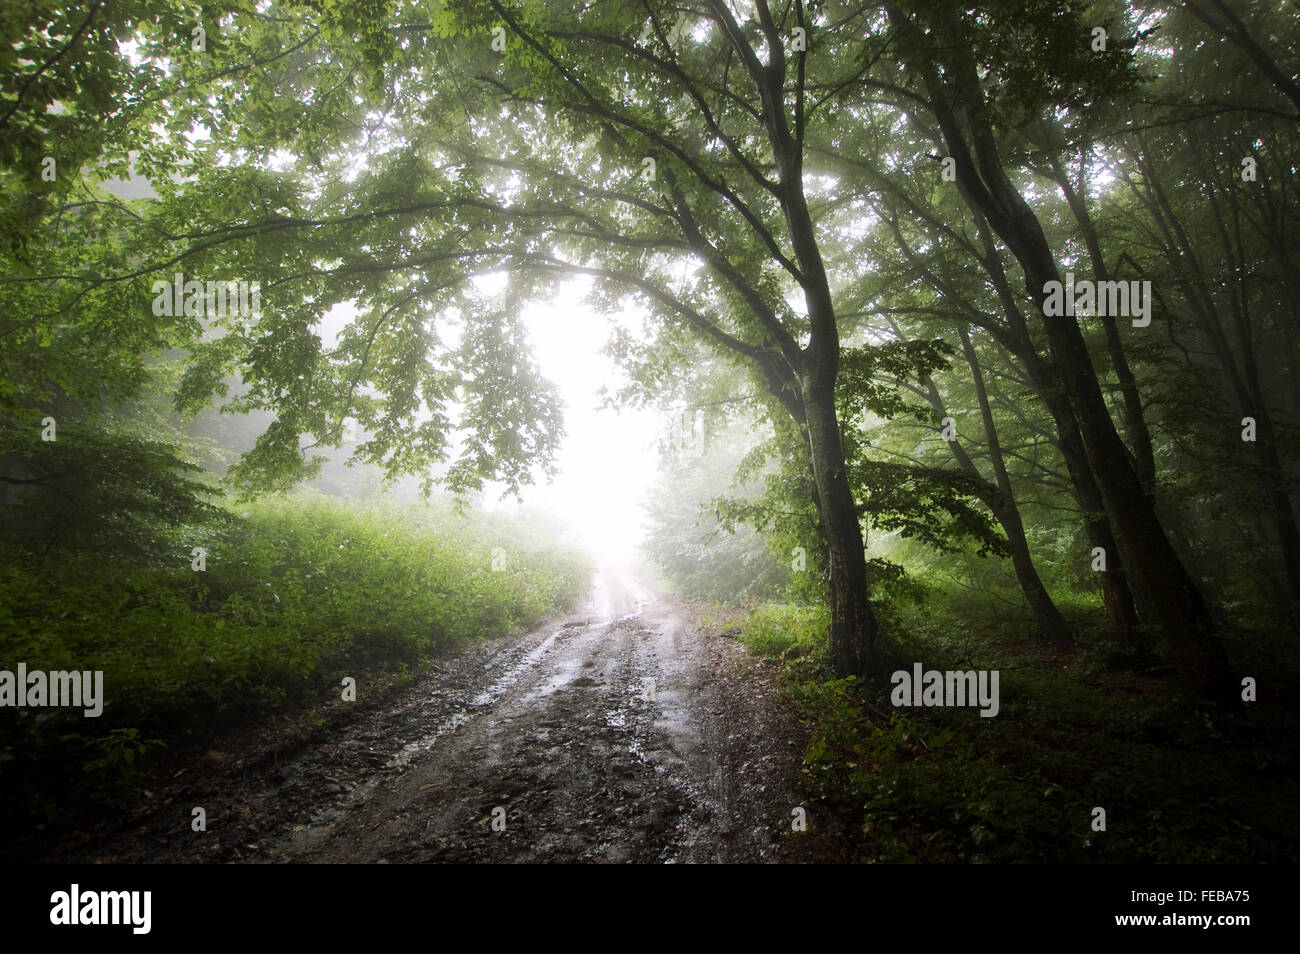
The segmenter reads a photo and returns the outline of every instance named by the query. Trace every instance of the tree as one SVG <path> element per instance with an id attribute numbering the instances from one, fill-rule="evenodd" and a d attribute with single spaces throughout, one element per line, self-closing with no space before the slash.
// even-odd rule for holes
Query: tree
<path id="1" fill-rule="evenodd" d="M 948 153 L 954 158 L 958 188 L 969 206 L 983 216 L 1011 252 L 1024 275 L 1026 291 L 1038 311 L 1106 509 L 1128 563 L 1141 575 L 1186 680 L 1200 691 L 1219 698 L 1232 697 L 1227 660 L 1216 627 L 1198 587 L 1174 549 L 1145 493 L 1113 424 L 1078 323 L 1050 315 L 1045 307 L 1049 284 L 1063 279 L 1036 215 L 1010 177 L 1001 157 L 997 133 L 998 115 L 985 91 L 975 53 L 985 48 L 970 18 L 945 9 L 929 9 L 914 20 L 908 11 L 893 6 L 887 9 L 904 50 L 903 55 L 921 78 L 919 96 L 941 130 Z M 1084 46 L 1076 42 L 1074 57 L 1057 64 L 1057 73 L 1088 75 L 1081 63 Z M 1076 24 L 1075 37 L 1086 35 L 1081 24 Z"/>

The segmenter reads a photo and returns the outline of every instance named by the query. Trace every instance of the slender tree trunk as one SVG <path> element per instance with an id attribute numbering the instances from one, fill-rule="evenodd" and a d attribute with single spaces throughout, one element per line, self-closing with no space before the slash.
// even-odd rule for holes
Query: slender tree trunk
<path id="1" fill-rule="evenodd" d="M 1083 515 L 1085 531 L 1092 547 L 1101 547 L 1107 555 L 1106 570 L 1099 573 L 1108 631 L 1113 642 L 1129 644 L 1135 640 L 1139 623 L 1137 602 L 1099 490 L 1091 470 L 1072 407 L 1060 384 L 1059 377 L 1040 356 L 1029 332 L 1026 317 L 1017 305 L 991 236 L 986 217 L 976 208 L 972 208 L 986 256 L 985 266 L 992 280 L 1008 320 L 1009 331 L 993 328 L 1003 346 L 1022 361 L 1031 383 L 1053 419 L 1057 436 L 1056 445 L 1061 454 Z M 1151 607 L 1151 600 L 1145 599 L 1144 608 Z"/>
<path id="2" fill-rule="evenodd" d="M 1085 533 L 1092 548 L 1101 548 L 1106 555 L 1106 569 L 1098 572 L 1109 634 L 1112 641 L 1127 645 L 1136 642 L 1139 623 L 1138 603 L 1125 568 L 1125 561 L 1115 537 L 1100 490 L 1093 475 L 1074 411 L 1056 376 L 1030 347 L 1021 355 L 1031 380 L 1053 419 L 1057 435 L 1057 444 L 1083 515 Z M 1145 603 L 1152 616 L 1156 615 L 1150 600 L 1146 598 Z"/>
<path id="3" fill-rule="evenodd" d="M 1217 201 L 1211 201 L 1210 206 L 1234 281 L 1230 288 L 1230 310 L 1236 329 L 1240 354 L 1245 398 L 1250 402 L 1242 411 L 1254 415 L 1257 423 L 1256 455 L 1264 474 L 1273 511 L 1273 521 L 1286 574 L 1288 595 L 1288 614 L 1294 628 L 1300 621 L 1300 535 L 1289 491 L 1289 479 L 1278 452 L 1272 416 L 1260 376 L 1250 312 L 1247 270 L 1242 263 L 1245 254 L 1240 250 L 1239 200 L 1234 187 L 1230 185 L 1228 197 L 1234 221 L 1233 238 L 1230 234 Z M 1235 363 L 1236 358 L 1224 356 Z"/>
<path id="4" fill-rule="evenodd" d="M 1259 375 L 1247 302 L 1248 294 L 1239 260 L 1238 243 L 1231 238 L 1218 202 L 1211 196 L 1209 206 L 1220 240 L 1227 270 L 1234 280 L 1229 286 L 1229 308 L 1237 338 L 1236 346 L 1229 343 L 1229 331 L 1217 302 L 1197 279 L 1206 271 L 1156 175 L 1152 156 L 1143 139 L 1137 136 L 1138 150 L 1135 154 L 1146 181 L 1150 208 L 1166 244 L 1166 257 L 1175 273 L 1183 275 L 1188 306 L 1211 343 L 1227 383 L 1238 404 L 1240 413 L 1255 418 L 1257 431 L 1252 449 L 1258 461 L 1272 510 L 1272 525 L 1285 575 L 1287 596 L 1286 609 L 1294 627 L 1300 627 L 1300 534 L 1290 494 L 1287 473 L 1278 453 L 1272 417 Z M 1210 171 L 1201 163 L 1202 174 L 1209 180 Z M 1230 200 L 1235 203 L 1238 197 L 1230 193 Z"/>
<path id="5" fill-rule="evenodd" d="M 1121 392 L 1124 423 L 1133 463 L 1148 499 L 1154 504 L 1155 496 L 1156 472 L 1153 447 L 1136 382 L 1123 347 L 1115 317 L 1107 312 L 1100 316 L 1108 351 Z M 1111 277 L 1105 262 L 1098 235 L 1084 197 L 1071 183 L 1068 171 L 1054 159 L 1051 167 L 1053 176 L 1060 186 L 1082 235 L 1092 263 L 1095 280 L 1099 282 L 1110 281 Z"/>
<path id="6" fill-rule="evenodd" d="M 964 355 L 971 372 L 998 492 L 1001 498 L 991 509 L 1007 537 L 1014 569 L 1023 594 L 1037 618 L 1041 637 L 1053 641 L 1063 641 L 1070 638 L 1071 630 L 1043 583 L 1032 560 L 1026 535 L 1002 452 L 981 366 L 965 326 L 959 329 Z M 979 473 L 968 456 L 963 451 L 959 458 L 969 472 Z M 960 451 L 961 447 L 953 443 L 954 452 Z"/>

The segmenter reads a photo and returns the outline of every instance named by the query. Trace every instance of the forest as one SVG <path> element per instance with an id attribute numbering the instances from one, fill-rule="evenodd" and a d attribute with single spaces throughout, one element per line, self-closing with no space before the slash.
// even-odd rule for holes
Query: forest
<path id="1" fill-rule="evenodd" d="M 0 14 L 0 828 L 15 861 L 766 861 L 916 863 L 1259 863 L 1300 858 L 1300 526 L 1300 9 L 1282 0 L 140 0 L 69 4 L 16 0 Z M 593 368 L 605 383 L 590 399 L 655 451 L 653 474 L 615 450 L 576 458 L 584 426 L 569 379 Z M 642 519 L 599 552 L 574 525 Z M 544 491 L 586 472 L 588 482 L 566 512 Z"/>

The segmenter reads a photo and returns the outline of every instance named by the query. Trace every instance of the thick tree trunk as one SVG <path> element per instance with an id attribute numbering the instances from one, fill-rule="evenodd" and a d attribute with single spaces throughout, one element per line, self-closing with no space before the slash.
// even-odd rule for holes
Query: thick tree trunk
<path id="1" fill-rule="evenodd" d="M 763 119 L 777 172 L 778 194 L 801 275 L 799 279 L 808 311 L 810 339 L 797 360 L 806 426 L 823 528 L 828 550 L 830 630 L 830 652 L 838 674 L 864 676 L 870 671 L 877 624 L 868 601 L 865 550 L 858 515 L 847 473 L 835 405 L 835 390 L 840 354 L 839 332 L 829 282 L 817 239 L 817 231 L 803 191 L 803 72 L 800 64 L 793 130 L 787 114 L 786 58 L 780 33 L 765 4 L 759 3 L 758 11 L 768 47 L 768 63 L 762 64 L 744 39 L 742 31 L 726 5 L 716 0 L 712 6 L 760 93 Z"/>
<path id="2" fill-rule="evenodd" d="M 1071 319 L 1045 316 L 1043 321 L 1091 469 L 1127 565 L 1141 575 L 1144 590 L 1149 594 L 1185 683 L 1197 691 L 1223 699 L 1232 695 L 1227 657 L 1202 595 L 1164 532 L 1110 418 L 1077 324 Z M 1027 277 L 1027 289 L 1041 311 L 1045 282 L 1059 280 L 1054 263 L 1045 255 L 1046 246 L 1036 228 L 1015 236 Z"/>
<path id="3" fill-rule="evenodd" d="M 1039 309 L 1059 377 L 1075 419 L 1087 459 L 1126 565 L 1141 575 L 1144 592 L 1148 593 L 1185 682 L 1194 690 L 1220 698 L 1231 697 L 1230 672 L 1225 652 L 1202 595 L 1164 532 L 1111 419 L 1079 327 L 1072 318 L 1046 316 L 1043 308 L 1047 282 L 1061 279 L 1035 216 L 1004 174 L 989 138 L 981 142 L 980 171 L 992 188 L 985 214 L 1019 261 L 1026 275 L 1026 290 Z"/>
<path id="4" fill-rule="evenodd" d="M 1128 645 L 1135 643 L 1138 630 L 1139 616 L 1133 591 L 1124 568 L 1124 560 L 1107 517 L 1102 496 L 1089 467 L 1086 452 L 1069 407 L 1058 421 L 1059 446 L 1076 492 L 1076 496 L 1084 513 L 1085 531 L 1092 547 L 1101 548 L 1106 555 L 1106 569 L 1098 572 L 1109 634 L 1113 642 Z"/>
<path id="5" fill-rule="evenodd" d="M 1035 390 L 1053 418 L 1057 435 L 1057 446 L 1062 456 L 1083 515 L 1085 529 L 1092 548 L 1101 547 L 1107 555 L 1106 570 L 1099 573 L 1109 635 L 1114 642 L 1127 644 L 1134 641 L 1139 621 L 1137 602 L 1105 510 L 1104 503 L 1091 470 L 1072 407 L 1060 384 L 1059 375 L 1040 357 L 1029 331 L 1025 316 L 1016 303 L 988 230 L 987 220 L 976 205 L 971 204 L 987 256 L 986 267 L 1001 299 L 1010 329 L 1000 331 L 996 325 L 990 327 L 1005 347 L 1022 361 Z M 1140 602 L 1146 609 L 1154 604 L 1144 597 Z"/>
<path id="6" fill-rule="evenodd" d="M 828 389 L 823 382 L 806 382 L 803 391 L 809 445 L 823 530 L 828 550 L 830 630 L 830 653 L 836 672 L 842 676 L 867 676 L 870 671 L 878 625 L 868 600 L 865 550 L 860 523 L 847 474 L 834 402 L 833 386 Z"/>
<path id="7" fill-rule="evenodd" d="M 1094 477 L 1127 564 L 1142 576 L 1145 590 L 1150 594 L 1165 634 L 1175 654 L 1175 662 L 1188 684 L 1199 691 L 1220 697 L 1230 694 L 1228 662 L 1215 626 L 1199 590 L 1166 535 L 1127 456 L 1127 451 L 1111 420 L 1077 324 L 1071 319 L 1044 317 L 1044 324 L 1075 414 Z M 1046 281 L 1059 280 L 1053 263 L 1030 259 L 1025 263 L 1030 294 L 1041 309 Z"/>
<path id="8" fill-rule="evenodd" d="M 1098 572 L 1110 639 L 1119 644 L 1133 644 L 1137 637 L 1139 617 L 1135 595 L 1125 570 L 1125 563 L 1106 511 L 1104 500 L 1092 472 L 1073 409 L 1066 394 L 1060 389 L 1057 377 L 1031 348 L 1022 356 L 1031 380 L 1053 419 L 1058 437 L 1057 446 L 1062 456 L 1084 518 L 1085 532 L 1092 548 L 1101 548 L 1106 555 L 1106 569 Z M 1152 616 L 1156 615 L 1150 599 L 1143 599 Z"/>

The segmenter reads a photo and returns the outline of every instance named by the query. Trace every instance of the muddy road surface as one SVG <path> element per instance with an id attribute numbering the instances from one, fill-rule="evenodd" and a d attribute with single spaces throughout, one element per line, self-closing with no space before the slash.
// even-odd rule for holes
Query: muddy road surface
<path id="1" fill-rule="evenodd" d="M 690 608 L 653 592 L 623 568 L 602 566 L 589 596 L 578 610 L 522 635 L 481 645 L 444 660 L 405 690 L 293 745 L 224 744 L 126 806 L 117 821 L 94 826 L 65 841 L 48 861 L 292 862 L 731 862 L 828 860 L 826 832 L 792 830 L 795 809 L 806 806 L 797 783 L 806 736 L 774 684 L 772 667 L 758 663 L 734 640 L 702 633 Z M 193 806 L 204 807 L 208 830 L 194 833 L 190 820 Z"/>

